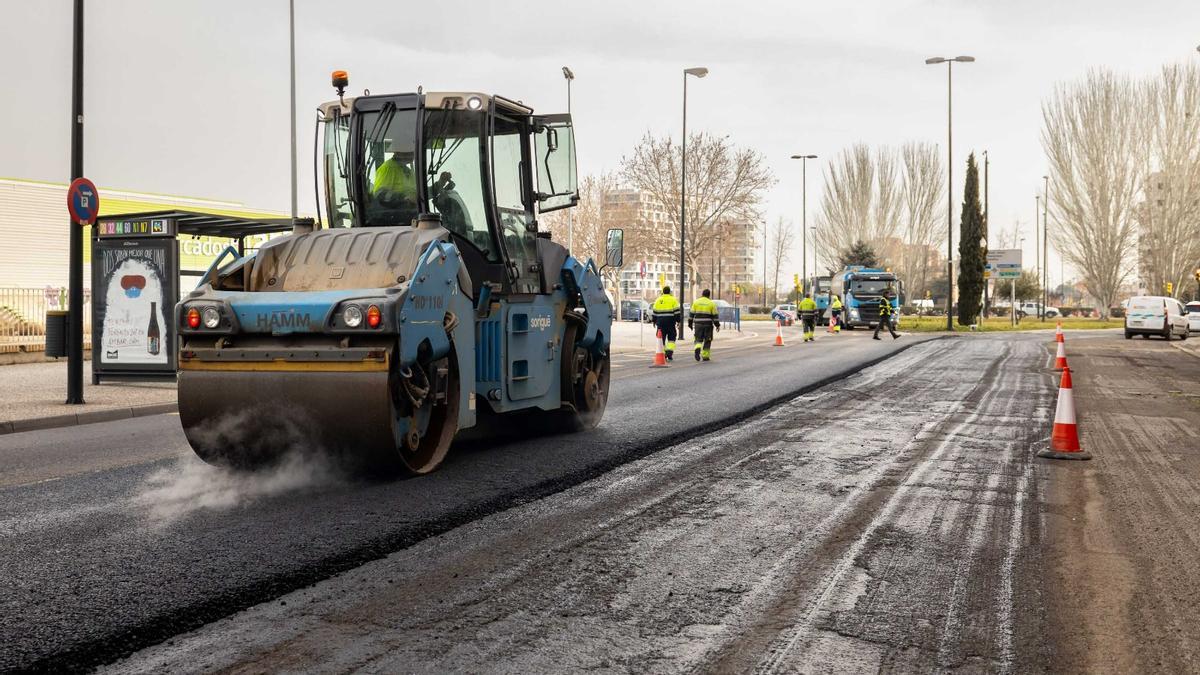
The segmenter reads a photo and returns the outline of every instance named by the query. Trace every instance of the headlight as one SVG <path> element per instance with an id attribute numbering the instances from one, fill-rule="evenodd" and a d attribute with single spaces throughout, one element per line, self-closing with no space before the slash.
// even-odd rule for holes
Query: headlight
<path id="1" fill-rule="evenodd" d="M 206 307 L 202 313 L 203 322 L 206 328 L 213 329 L 217 328 L 219 326 L 221 317 L 219 311 L 214 307 Z"/>
<path id="2" fill-rule="evenodd" d="M 343 311 L 342 318 L 345 325 L 351 328 L 357 328 L 362 324 L 363 318 L 363 313 L 361 308 L 356 305 L 348 305 Z"/>
<path id="3" fill-rule="evenodd" d="M 480 110 L 482 107 L 482 100 L 476 96 L 471 96 L 467 101 L 467 107 L 471 110 Z"/>

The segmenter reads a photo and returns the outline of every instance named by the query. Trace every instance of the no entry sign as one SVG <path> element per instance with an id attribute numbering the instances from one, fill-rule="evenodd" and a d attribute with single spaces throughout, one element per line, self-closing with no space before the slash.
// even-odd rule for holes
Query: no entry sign
<path id="1" fill-rule="evenodd" d="M 68 208 L 72 221 L 80 225 L 91 225 L 95 223 L 99 211 L 100 201 L 95 185 L 88 179 L 81 177 L 76 179 L 71 183 L 68 193 Z"/>

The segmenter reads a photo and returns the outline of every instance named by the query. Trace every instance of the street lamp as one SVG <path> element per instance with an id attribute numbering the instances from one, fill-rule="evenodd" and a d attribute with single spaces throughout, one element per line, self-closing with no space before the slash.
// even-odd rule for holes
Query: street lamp
<path id="1" fill-rule="evenodd" d="M 814 154 L 806 155 L 791 155 L 792 160 L 798 159 L 802 161 L 802 278 L 806 285 L 808 280 L 807 271 L 807 252 L 806 248 L 808 235 L 808 231 L 806 221 L 806 190 L 807 186 L 806 175 L 806 163 L 808 159 L 815 159 L 818 157 Z M 816 268 L 815 257 L 814 259 L 814 269 Z"/>
<path id="2" fill-rule="evenodd" d="M 952 230 L 954 197 L 953 193 L 952 116 L 952 66 L 954 62 L 967 63 L 974 62 L 975 58 L 971 56 L 958 56 L 953 58 L 933 57 L 924 60 L 927 65 L 946 63 L 948 67 L 948 163 L 947 171 L 948 179 L 948 201 L 947 216 L 948 238 L 947 250 L 948 254 L 947 267 L 948 288 L 947 301 L 947 331 L 953 331 L 952 313 L 953 285 L 953 273 L 952 269 L 953 261 L 953 234 Z"/>
<path id="3" fill-rule="evenodd" d="M 687 79 L 689 75 L 699 78 L 705 77 L 708 73 L 708 69 L 704 67 L 694 67 L 683 70 L 683 129 L 681 151 L 681 185 L 680 248 L 679 271 L 679 302 L 682 307 L 686 300 L 685 267 L 686 241 L 686 155 L 687 133 Z M 684 338 L 684 330 L 681 324 L 680 329 L 680 338 Z"/>
<path id="4" fill-rule="evenodd" d="M 567 66 L 562 66 L 562 72 L 567 84 L 567 99 L 568 117 L 571 113 L 571 84 L 575 77 L 573 71 Z M 573 250 L 573 209 L 567 209 L 568 225 L 568 251 Z"/>
<path id="5" fill-rule="evenodd" d="M 1042 250 L 1042 281 L 1043 291 L 1040 312 L 1042 316 L 1042 322 L 1046 317 L 1045 312 L 1048 299 L 1048 214 L 1049 193 L 1048 192 L 1048 175 L 1044 175 L 1043 210 L 1043 226 L 1042 231 L 1043 235 Z"/>

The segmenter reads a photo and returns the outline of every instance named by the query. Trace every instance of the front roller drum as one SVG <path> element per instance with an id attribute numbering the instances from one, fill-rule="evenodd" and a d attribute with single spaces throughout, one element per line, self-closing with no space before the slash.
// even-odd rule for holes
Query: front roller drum
<path id="1" fill-rule="evenodd" d="M 427 473 L 440 464 L 456 431 L 457 399 L 424 412 L 419 426 L 415 415 L 401 414 L 395 395 L 395 375 L 385 371 L 359 372 L 289 372 L 180 370 L 178 383 L 179 413 L 184 432 L 196 454 L 208 463 L 239 468 L 256 468 L 274 464 L 293 453 L 311 453 L 329 457 L 354 470 Z"/>

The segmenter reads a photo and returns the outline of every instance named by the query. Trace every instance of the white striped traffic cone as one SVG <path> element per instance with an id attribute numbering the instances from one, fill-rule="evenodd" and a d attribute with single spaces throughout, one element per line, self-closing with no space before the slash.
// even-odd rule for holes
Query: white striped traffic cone
<path id="1" fill-rule="evenodd" d="M 776 322 L 777 330 L 774 346 L 785 346 L 782 333 L 782 328 L 781 323 L 778 319 Z"/>
<path id="2" fill-rule="evenodd" d="M 1040 457 L 1057 459 L 1088 460 L 1093 456 L 1081 449 L 1076 421 L 1075 408 L 1073 401 L 1072 385 L 1069 368 L 1064 368 L 1061 381 L 1051 439 L 1050 447 L 1036 453 Z"/>
<path id="3" fill-rule="evenodd" d="M 1065 352 L 1065 343 L 1060 341 L 1056 343 L 1057 345 L 1057 350 L 1055 366 L 1055 370 L 1064 371 L 1067 369 L 1067 362 Z"/>
<path id="4" fill-rule="evenodd" d="M 656 333 L 656 350 L 651 368 L 663 368 L 668 367 L 664 351 L 662 330 L 658 330 Z"/>

